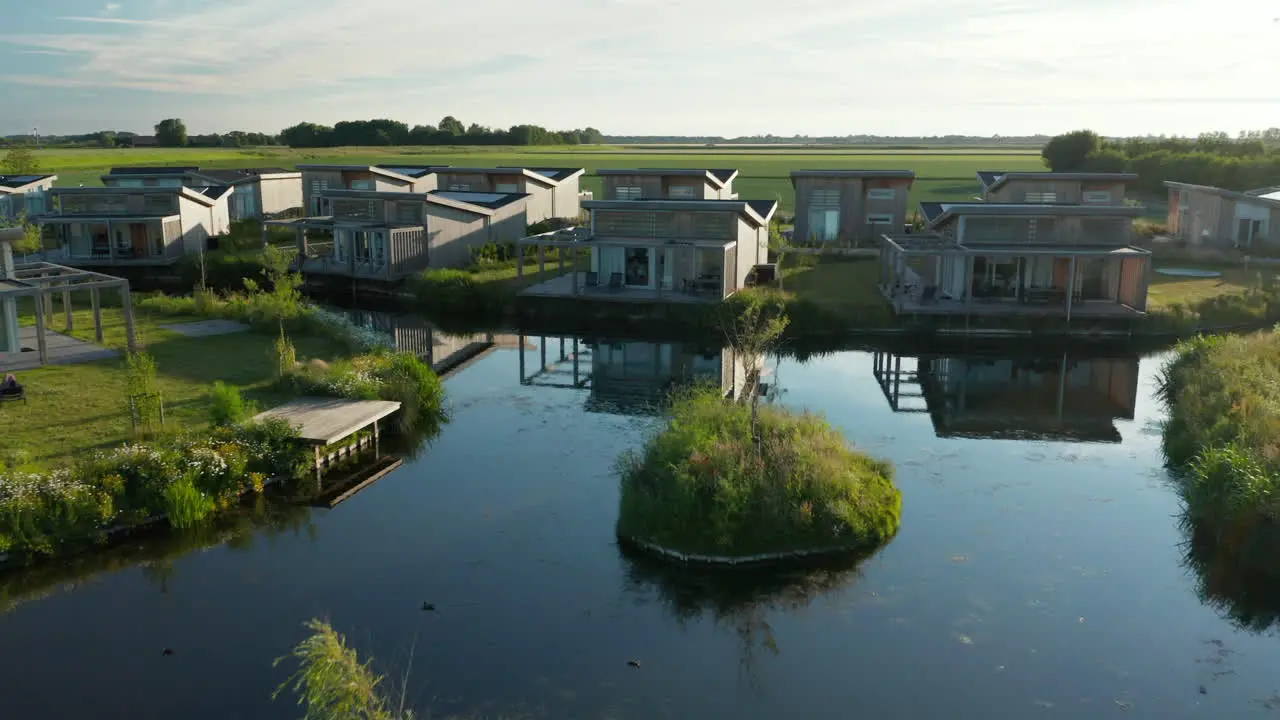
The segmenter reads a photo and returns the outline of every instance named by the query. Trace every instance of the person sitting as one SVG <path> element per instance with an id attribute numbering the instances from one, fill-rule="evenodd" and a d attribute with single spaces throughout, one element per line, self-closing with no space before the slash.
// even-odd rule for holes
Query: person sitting
<path id="1" fill-rule="evenodd" d="M 18 382 L 16 378 L 13 374 L 8 374 L 0 384 L 0 395 L 19 395 L 22 391 L 22 387 Z"/>

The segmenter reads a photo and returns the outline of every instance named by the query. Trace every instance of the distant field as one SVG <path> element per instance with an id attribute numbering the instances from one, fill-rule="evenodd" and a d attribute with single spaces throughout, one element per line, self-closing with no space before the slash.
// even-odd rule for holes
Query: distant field
<path id="1" fill-rule="evenodd" d="M 59 174 L 59 186 L 100 185 L 99 175 L 113 165 L 190 165 L 224 168 L 272 165 L 290 167 L 298 163 L 377 163 L 586 167 L 583 188 L 599 193 L 602 182 L 589 174 L 600 168 L 647 167 L 697 167 L 736 168 L 741 172 L 735 187 L 743 199 L 778 199 L 787 213 L 793 208 L 794 195 L 788 174 L 795 169 L 910 169 L 918 173 L 911 199 L 964 200 L 980 191 L 975 175 L 978 170 L 1044 170 L 1037 150 L 953 148 L 894 150 L 867 148 L 803 147 L 780 149 L 767 146 L 698 148 L 624 147 L 563 148 L 443 147 L 354 147 L 307 149 L 270 148 L 156 149 L 105 149 L 43 150 L 38 153 L 42 169 Z"/>

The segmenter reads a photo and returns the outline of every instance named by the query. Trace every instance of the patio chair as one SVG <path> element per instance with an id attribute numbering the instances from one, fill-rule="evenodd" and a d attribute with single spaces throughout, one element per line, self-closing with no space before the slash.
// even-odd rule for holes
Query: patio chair
<path id="1" fill-rule="evenodd" d="M 591 271 L 585 272 L 585 286 L 589 288 L 595 288 L 599 286 L 599 277 L 597 272 Z"/>
<path id="2" fill-rule="evenodd" d="M 938 289 L 936 286 L 929 285 L 923 288 L 921 295 L 921 303 L 931 303 L 935 302 Z"/>
<path id="3" fill-rule="evenodd" d="M 623 286 L 623 273 L 615 272 L 610 275 L 608 286 L 609 290 L 621 290 Z"/>

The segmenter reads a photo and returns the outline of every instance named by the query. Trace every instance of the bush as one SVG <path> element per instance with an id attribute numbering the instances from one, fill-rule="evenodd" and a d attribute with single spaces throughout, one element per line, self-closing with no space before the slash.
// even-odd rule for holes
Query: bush
<path id="1" fill-rule="evenodd" d="M 1164 451 L 1171 464 L 1181 469 L 1184 504 L 1190 519 L 1220 527 L 1244 528 L 1280 519 L 1280 337 L 1273 332 L 1252 335 L 1200 338 L 1180 344 L 1175 355 L 1162 369 L 1157 393 L 1170 409 L 1163 436 Z"/>
<path id="2" fill-rule="evenodd" d="M 238 387 L 216 381 L 210 400 L 210 418 L 213 426 L 238 424 L 253 413 L 253 408 L 243 400 Z"/>
<path id="3" fill-rule="evenodd" d="M 444 387 L 439 378 L 429 366 L 410 353 L 382 352 L 330 364 L 313 364 L 297 368 L 281 381 L 299 394 L 324 395 L 351 399 L 399 401 L 402 405 L 398 418 L 400 431 L 432 430 L 448 418 L 444 403 Z"/>
<path id="4" fill-rule="evenodd" d="M 617 531 L 620 538 L 649 543 L 680 552 L 725 556 L 875 546 L 889 540 L 900 525 L 901 495 L 892 482 L 892 466 L 856 451 L 824 419 L 808 413 L 798 414 L 770 405 L 759 409 L 756 438 L 752 438 L 750 406 L 724 400 L 716 389 L 699 389 L 675 399 L 667 427 L 650 439 L 642 451 L 625 453 L 618 463 L 622 493 Z"/>
<path id="5" fill-rule="evenodd" d="M 215 502 L 195 487 L 190 475 L 187 475 L 167 487 L 164 492 L 166 513 L 172 526 L 179 529 L 188 529 L 194 527 L 215 509 Z"/>
<path id="6" fill-rule="evenodd" d="M 15 555 L 56 555 L 75 543 L 96 538 L 107 526 L 116 513 L 110 492 L 85 482 L 69 469 L 61 469 L 51 473 L 0 473 L 0 553 Z"/>
<path id="7" fill-rule="evenodd" d="M 476 322 L 495 322 L 501 319 L 514 295 L 509 289 L 504 289 L 503 283 L 478 282 L 473 274 L 464 270 L 450 269 L 431 269 L 414 277 L 410 282 L 410 289 L 423 310 L 435 316 L 464 318 Z"/>

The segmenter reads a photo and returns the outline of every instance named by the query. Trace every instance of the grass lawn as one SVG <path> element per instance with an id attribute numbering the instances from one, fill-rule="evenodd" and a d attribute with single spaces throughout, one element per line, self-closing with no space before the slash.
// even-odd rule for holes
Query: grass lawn
<path id="1" fill-rule="evenodd" d="M 1215 278 L 1199 278 L 1179 277 L 1152 273 L 1147 303 L 1152 310 L 1181 303 L 1187 305 L 1224 295 L 1242 295 L 1249 287 L 1258 288 L 1264 279 L 1275 277 L 1276 270 L 1275 266 L 1259 267 L 1255 266 L 1246 271 L 1241 266 L 1191 262 L 1161 261 L 1157 256 L 1155 266 L 1182 267 L 1220 271 L 1223 276 Z"/>
<path id="2" fill-rule="evenodd" d="M 290 167 L 298 163 L 404 164 L 503 165 L 587 168 L 588 175 L 582 179 L 582 189 L 602 193 L 602 180 L 591 173 L 600 168 L 651 167 L 695 167 L 736 168 L 741 172 L 734 186 L 742 199 L 779 199 L 785 213 L 793 209 L 794 195 L 789 173 L 795 169 L 912 169 L 918 176 L 910 197 L 913 203 L 921 199 L 964 200 L 976 195 L 980 189 L 975 174 L 977 170 L 1044 170 L 1038 149 L 1008 150 L 957 148 L 894 150 L 859 148 L 832 149 L 739 147 L 694 149 L 652 148 L 627 148 L 616 146 L 560 147 L 476 147 L 436 146 L 429 147 L 259 148 L 127 149 L 54 149 L 37 151 L 42 170 L 59 174 L 59 186 L 100 185 L 100 177 L 110 166 L 182 164 L 218 168 L 278 165 Z"/>
<path id="3" fill-rule="evenodd" d="M 5 429 L 0 459 L 19 451 L 28 453 L 26 459 L 55 465 L 69 463 L 87 452 L 129 441 L 132 434 L 126 399 L 127 376 L 123 358 L 76 365 L 51 366 L 19 373 L 20 381 L 26 386 L 28 402 L 0 406 L 0 423 Z M 167 428 L 199 428 L 207 425 L 207 399 L 216 380 L 240 386 L 246 398 L 265 408 L 288 400 L 269 388 L 273 377 L 273 336 L 252 332 L 203 338 L 188 338 L 158 326 L 183 320 L 137 315 L 136 333 L 156 361 Z M 106 345 L 123 350 L 125 345 L 124 319 L 119 308 L 103 307 Z M 327 343 L 305 338 L 294 338 L 300 359 L 337 357 L 336 349 Z M 74 312 L 75 336 L 92 342 L 94 333 L 91 311 L 79 308 Z M 55 300 L 55 313 L 49 329 L 64 330 L 62 309 Z M 31 323 L 29 307 L 25 321 Z"/>
<path id="4" fill-rule="evenodd" d="M 888 302 L 878 289 L 879 277 L 879 265 L 876 258 L 841 259 L 824 258 L 808 255 L 799 260 L 794 257 L 787 258 L 782 286 L 785 291 L 794 294 L 797 298 L 811 301 L 835 311 L 888 307 Z"/>

